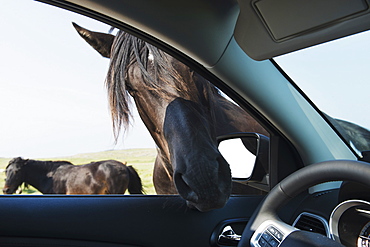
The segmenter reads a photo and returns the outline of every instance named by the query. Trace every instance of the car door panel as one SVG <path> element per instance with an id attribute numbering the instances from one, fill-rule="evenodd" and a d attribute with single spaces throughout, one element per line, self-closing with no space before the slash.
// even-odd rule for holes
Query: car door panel
<path id="1" fill-rule="evenodd" d="M 203 213 L 188 208 L 183 200 L 178 196 L 171 196 L 85 196 L 81 197 L 71 196 L 3 196 L 0 201 L 0 217 L 2 221 L 0 233 L 1 241 L 5 241 L 4 237 L 10 237 L 18 239 L 25 238 L 53 239 L 57 242 L 63 240 L 89 241 L 105 243 L 125 244 L 139 246 L 209 246 L 211 236 L 217 225 L 226 220 L 250 217 L 263 197 L 259 196 L 232 196 L 224 208 Z"/>

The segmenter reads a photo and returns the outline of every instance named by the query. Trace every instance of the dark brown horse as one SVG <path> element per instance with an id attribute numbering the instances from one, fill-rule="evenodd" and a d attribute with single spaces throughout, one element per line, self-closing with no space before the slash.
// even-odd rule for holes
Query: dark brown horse
<path id="1" fill-rule="evenodd" d="M 122 126 L 127 127 L 130 121 L 129 94 L 133 97 L 141 118 L 152 136 L 158 148 L 158 153 L 155 163 L 153 179 L 157 194 L 174 194 L 179 193 L 187 202 L 189 206 L 193 206 L 202 211 L 223 207 L 230 195 L 232 184 L 230 167 L 218 151 L 216 136 L 234 132 L 255 132 L 269 135 L 252 117 L 239 107 L 222 96 L 214 86 L 190 68 L 159 49 L 127 33 L 120 31 L 116 36 L 88 31 L 74 24 L 80 35 L 95 49 L 103 56 L 110 58 L 110 66 L 106 81 L 114 127 L 117 134 Z"/>
<path id="2" fill-rule="evenodd" d="M 6 182 L 2 192 L 5 194 L 13 194 L 22 183 L 31 185 L 44 194 L 124 194 L 127 189 L 132 194 L 143 194 L 143 192 L 141 180 L 134 168 L 117 161 L 113 160 L 94 162 L 84 165 L 74 165 L 67 161 L 41 161 L 25 159 L 19 157 L 11 160 L 6 168 Z"/>

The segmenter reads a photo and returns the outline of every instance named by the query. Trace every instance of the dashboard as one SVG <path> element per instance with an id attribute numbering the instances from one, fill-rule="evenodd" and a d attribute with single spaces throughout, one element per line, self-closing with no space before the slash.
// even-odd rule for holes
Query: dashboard
<path id="1" fill-rule="evenodd" d="M 299 229 L 319 233 L 337 241 L 348 247 L 370 247 L 370 189 L 362 185 L 350 182 L 343 182 L 342 186 L 338 189 L 324 191 L 312 194 L 306 194 L 299 197 L 292 203 L 279 212 L 280 217 L 293 226 Z M 294 208 L 296 209 L 293 215 L 288 215 L 292 210 Z"/>
<path id="2" fill-rule="evenodd" d="M 332 238 L 340 242 L 346 246 L 355 247 L 366 247 L 370 246 L 370 203 L 366 201 L 360 200 L 348 200 L 341 203 L 334 209 L 332 214 L 331 214 L 329 223 L 330 227 L 330 231 Z"/>

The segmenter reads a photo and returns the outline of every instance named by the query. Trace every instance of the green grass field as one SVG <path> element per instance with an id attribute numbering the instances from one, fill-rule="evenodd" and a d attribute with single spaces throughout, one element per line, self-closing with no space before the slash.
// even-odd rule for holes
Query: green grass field
<path id="1" fill-rule="evenodd" d="M 119 150 L 107 151 L 95 153 L 89 153 L 81 154 L 65 157 L 47 158 L 49 159 L 40 158 L 34 160 L 65 160 L 70 162 L 76 165 L 80 165 L 89 163 L 93 161 L 97 161 L 111 159 L 117 160 L 123 162 L 127 161 L 127 165 L 132 165 L 138 172 L 143 184 L 144 189 L 146 194 L 155 194 L 155 192 L 152 180 L 153 171 L 153 167 L 156 155 L 156 149 L 128 149 L 126 150 Z M 5 174 L 4 170 L 12 158 L 0 158 L 0 168 L 2 172 L 0 172 L 0 185 L 1 191 L 4 186 L 5 180 Z M 35 189 L 31 187 L 29 189 L 25 189 L 22 194 L 41 194 Z M 21 158 L 27 158 L 26 156 Z"/>

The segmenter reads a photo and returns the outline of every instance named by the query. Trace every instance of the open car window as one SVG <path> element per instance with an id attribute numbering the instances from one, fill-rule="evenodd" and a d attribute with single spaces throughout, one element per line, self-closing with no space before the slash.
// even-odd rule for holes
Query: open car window
<path id="1" fill-rule="evenodd" d="M 370 63 L 370 50 L 368 45 L 370 38 L 370 32 L 365 32 L 351 36 L 281 56 L 274 59 L 297 85 L 327 117 L 328 119 L 341 134 L 348 144 L 356 151 L 358 155 L 362 156 L 361 152 L 370 151 L 370 146 L 366 140 L 370 138 L 370 117 L 367 113 L 367 106 L 369 105 L 368 92 L 370 86 L 368 76 L 368 67 Z"/>
<path id="2" fill-rule="evenodd" d="M 62 165 L 83 165 L 108 160 L 115 160 L 127 166 L 133 166 L 141 180 L 145 194 L 163 194 L 155 191 L 153 183 L 153 169 L 157 154 L 157 145 L 144 125 L 131 98 L 132 110 L 127 131 L 117 131 L 115 137 L 105 82 L 109 65 L 109 59 L 105 58 L 84 41 L 77 32 L 75 23 L 96 32 L 115 35 L 119 31 L 110 26 L 86 17 L 38 2 L 24 0 L 21 4 L 5 0 L 0 12 L 0 17 L 3 28 L 4 37 L 0 41 L 1 62 L 0 71 L 0 112 L 2 116 L 0 127 L 0 165 L 1 173 L 0 187 L 5 194 L 51 194 L 49 190 L 41 190 L 24 183 L 16 190 L 7 186 L 5 181 L 10 181 L 13 172 L 32 163 L 38 162 L 43 165 L 61 165 L 60 163 L 46 163 L 50 162 L 64 162 Z M 116 194 L 121 192 L 108 189 L 90 190 L 92 191 L 78 190 L 71 193 L 64 189 L 60 194 Z M 93 184 L 95 180 L 89 175 L 77 177 L 72 181 L 82 181 L 87 184 Z M 126 96 L 130 97 L 135 95 L 135 90 L 131 84 Z M 269 135 L 259 124 L 254 131 Z M 130 185 L 126 193 L 142 194 L 140 189 L 130 192 Z M 131 179 L 133 176 L 129 171 L 125 171 Z M 252 162 L 249 168 L 249 174 L 253 168 Z M 114 166 L 111 161 L 106 166 Z M 228 104 L 235 105 L 227 99 Z M 49 172 L 46 176 L 54 175 Z M 239 192 L 244 190 L 238 187 Z M 175 193 L 172 189 L 169 193 Z"/>
<path id="3" fill-rule="evenodd" d="M 140 173 L 146 193 L 153 194 L 152 171 L 156 152 L 155 145 L 148 132 L 135 111 L 133 113 L 135 120 L 132 127 L 125 135 L 125 142 L 122 134 L 115 141 L 104 82 L 110 60 L 103 58 L 84 42 L 73 27 L 72 21 L 87 26 L 97 31 L 108 32 L 111 27 L 98 21 L 55 7 L 34 1 L 2 1 L 1 15 L 2 37 L 0 41 L 1 58 L 0 63 L 0 110 L 2 118 L 0 125 L 0 164 L 1 174 L 0 186 L 3 190 L 6 175 L 5 170 L 10 160 L 17 158 L 47 161 L 65 160 L 77 165 L 87 164 L 93 161 L 112 159 L 131 165 Z M 42 194 L 31 186 L 27 187 L 23 184 L 15 193 L 30 194 Z"/>

